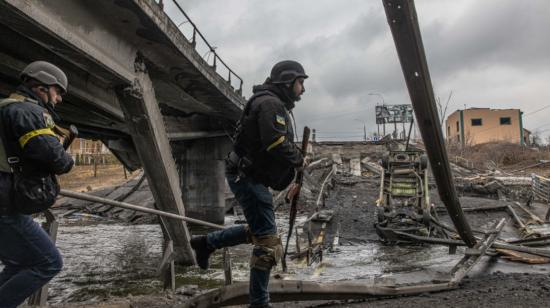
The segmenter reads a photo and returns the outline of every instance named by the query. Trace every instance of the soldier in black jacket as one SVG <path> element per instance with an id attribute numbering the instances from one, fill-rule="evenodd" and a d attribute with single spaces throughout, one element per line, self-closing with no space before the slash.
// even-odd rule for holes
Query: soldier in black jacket
<path id="1" fill-rule="evenodd" d="M 292 181 L 295 175 L 295 169 L 303 167 L 304 159 L 300 151 L 294 144 L 294 131 L 290 114 L 296 103 L 304 92 L 304 80 L 308 77 L 299 63 L 294 61 L 281 61 L 274 66 L 269 77 L 264 84 L 253 88 L 253 95 L 249 100 L 244 110 L 235 135 L 234 149 L 226 160 L 226 177 L 232 191 L 243 209 L 248 225 L 242 225 L 196 237 L 191 240 L 191 245 L 195 251 L 198 265 L 204 269 L 208 268 L 208 258 L 215 249 L 251 242 L 254 246 L 250 262 L 250 307 L 269 307 L 269 294 L 267 290 L 271 268 L 276 265 L 282 255 L 282 244 L 277 232 L 271 194 L 267 187 L 279 190 L 286 188 Z"/>
<path id="2" fill-rule="evenodd" d="M 68 172 L 73 167 L 73 159 L 64 149 L 58 136 L 54 133 L 55 122 L 58 118 L 54 110 L 55 105 L 62 101 L 62 96 L 66 91 L 68 83 L 66 75 L 58 67 L 43 61 L 37 61 L 28 65 L 21 73 L 22 85 L 8 98 L 0 101 L 0 131 L 2 140 L 0 150 L 0 260 L 4 267 L 0 275 L 0 307 L 16 307 L 55 276 L 62 269 L 62 259 L 59 252 L 44 230 L 28 214 L 38 212 L 52 206 L 60 188 L 54 175 Z"/>

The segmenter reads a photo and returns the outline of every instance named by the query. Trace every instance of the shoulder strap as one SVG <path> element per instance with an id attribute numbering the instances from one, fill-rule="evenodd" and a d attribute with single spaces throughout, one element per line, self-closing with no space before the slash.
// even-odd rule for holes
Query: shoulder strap
<path id="1" fill-rule="evenodd" d="M 7 149 L 6 142 L 7 140 L 5 135 L 4 126 L 4 122 L 2 117 L 0 114 L 0 136 L 1 140 L 0 145 L 0 172 L 12 173 L 13 171 L 11 165 L 18 162 L 18 157 L 13 155 Z M 26 97 L 18 94 L 13 94 L 8 98 L 0 100 L 0 110 L 9 105 L 13 103 L 16 103 L 24 101 L 27 99 Z"/>
<path id="2" fill-rule="evenodd" d="M 275 95 L 271 92 L 267 90 L 266 90 L 255 93 L 255 94 L 248 100 L 244 110 L 241 116 L 241 120 L 243 119 L 246 114 L 248 114 L 249 111 L 251 107 L 250 107 L 253 101 L 260 97 L 268 95 L 273 96 Z"/>
<path id="3" fill-rule="evenodd" d="M 237 137 L 240 132 L 243 121 L 245 117 L 249 112 L 251 107 L 252 102 L 256 99 L 262 96 L 269 95 L 274 95 L 274 94 L 266 90 L 255 93 L 248 100 L 242 113 L 239 119 L 236 124 L 236 130 L 234 135 L 233 140 L 236 140 Z"/>

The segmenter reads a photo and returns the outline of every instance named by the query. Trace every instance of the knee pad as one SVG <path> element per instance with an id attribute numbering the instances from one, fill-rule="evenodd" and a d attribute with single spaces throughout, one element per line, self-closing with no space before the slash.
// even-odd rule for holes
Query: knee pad
<path id="1" fill-rule="evenodd" d="M 276 235 L 266 235 L 264 236 L 256 237 L 252 237 L 253 242 L 254 246 L 250 263 L 251 268 L 252 268 L 264 271 L 269 271 L 274 266 L 278 263 L 282 256 L 283 250 L 282 243 L 280 237 Z"/>

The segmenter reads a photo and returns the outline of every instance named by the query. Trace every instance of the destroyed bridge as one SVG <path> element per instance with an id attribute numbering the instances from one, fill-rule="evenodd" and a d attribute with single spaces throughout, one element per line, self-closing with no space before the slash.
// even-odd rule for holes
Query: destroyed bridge
<path id="1" fill-rule="evenodd" d="M 224 167 L 223 158 L 231 144 L 227 134 L 232 131 L 245 102 L 242 96 L 242 80 L 223 61 L 175 1 L 171 4 L 176 6 L 184 23 L 192 25 L 192 35 L 185 36 L 157 2 L 150 0 L 109 0 L 97 1 L 41 0 L 32 1 L 6 0 L 0 2 L 2 13 L 0 20 L 0 96 L 7 97 L 19 83 L 18 75 L 25 65 L 35 60 L 45 60 L 56 64 L 67 73 L 70 83 L 67 95 L 57 109 L 65 124 L 76 124 L 82 138 L 100 139 L 129 170 L 144 169 L 158 209 L 223 224 L 224 216 Z M 170 219 L 166 224 L 181 263 L 193 263 L 193 258 L 189 245 L 189 233 L 184 221 Z M 205 60 L 196 48 L 199 43 L 206 47 L 209 53 Z"/>

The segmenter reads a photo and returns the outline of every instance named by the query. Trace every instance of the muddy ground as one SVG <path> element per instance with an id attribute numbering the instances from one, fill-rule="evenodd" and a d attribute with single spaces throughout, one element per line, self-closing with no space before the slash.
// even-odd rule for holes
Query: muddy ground
<path id="1" fill-rule="evenodd" d="M 154 269 L 161 257 L 161 232 L 157 224 L 142 224 L 148 220 L 120 219 L 135 217 L 135 213 L 104 211 L 102 206 L 86 205 L 85 216 L 76 212 L 63 219 L 58 243 L 66 261 L 66 268 L 52 283 L 49 302 L 53 307 L 177 307 L 193 296 L 223 285 L 223 272 L 221 268 L 221 254 L 215 253 L 211 270 L 203 271 L 193 268 L 179 268 L 177 276 L 177 290 L 175 294 L 164 291 Z M 442 246 L 414 245 L 389 246 L 382 243 L 375 231 L 374 205 L 379 193 L 379 178 L 368 173 L 363 176 L 353 176 L 341 171 L 333 178 L 324 206 L 334 211 L 334 216 L 327 228 L 327 242 L 331 244 L 336 232 L 340 235 L 339 245 L 324 254 L 323 261 L 307 266 L 301 261 L 289 262 L 289 272 L 282 279 L 298 279 L 321 282 L 353 281 L 359 283 L 382 278 L 394 279 L 398 283 L 426 282 L 448 272 L 462 256 L 464 250 L 459 248 L 456 255 L 449 255 L 447 248 Z M 415 307 L 473 307 L 477 306 L 498 307 L 549 307 L 550 293 L 549 265 L 530 265 L 508 261 L 502 258 L 484 257 L 458 290 L 414 296 L 353 301 L 332 301 L 275 303 L 274 307 L 396 307 L 400 306 Z M 385 148 L 379 147 L 366 149 L 361 145 L 345 146 L 322 149 L 321 154 L 341 153 L 349 169 L 349 158 L 370 156 L 374 162 Z M 246 281 L 248 277 L 248 259 L 250 247 L 243 245 L 231 249 L 234 281 Z M 503 211 L 490 211 L 466 215 L 474 230 L 486 231 L 499 218 L 511 218 Z M 297 222 L 303 221 L 316 210 L 315 205 L 318 188 L 310 187 L 303 194 L 302 205 Z M 485 198 L 461 196 L 462 207 L 475 207 L 496 205 L 503 201 Z M 289 206 L 282 204 L 277 211 L 279 232 L 286 233 Z M 127 201 L 137 203 L 149 200 L 146 180 Z M 520 236 L 512 223 L 508 222 L 501 236 L 505 239 Z M 114 191 L 108 189 L 107 194 L 112 198 L 125 194 L 133 184 L 128 184 Z M 312 172 L 312 181 L 319 183 L 329 169 L 321 168 Z M 436 206 L 443 207 L 434 188 L 431 192 L 431 200 Z M 225 224 L 232 225 L 238 218 L 228 215 Z M 539 205 L 536 209 L 538 216 L 543 216 L 545 208 Z M 450 219 L 441 213 L 441 221 L 451 225 Z M 207 230 L 190 230 L 194 234 L 203 233 Z M 294 251 L 294 243 L 292 239 L 290 251 Z M 280 267 L 273 272 L 280 275 Z M 62 207 L 59 211 L 67 211 Z"/>
<path id="2" fill-rule="evenodd" d="M 381 299 L 337 301 L 325 301 L 294 303 L 279 303 L 272 305 L 276 307 L 368 307 L 387 308 L 402 307 L 413 308 L 436 307 L 507 307 L 548 307 L 550 299 L 550 279 L 547 274 L 524 274 L 520 273 L 506 274 L 499 272 L 491 274 L 465 279 L 461 287 L 455 290 L 436 293 L 427 293 L 416 296 L 411 296 Z"/>

